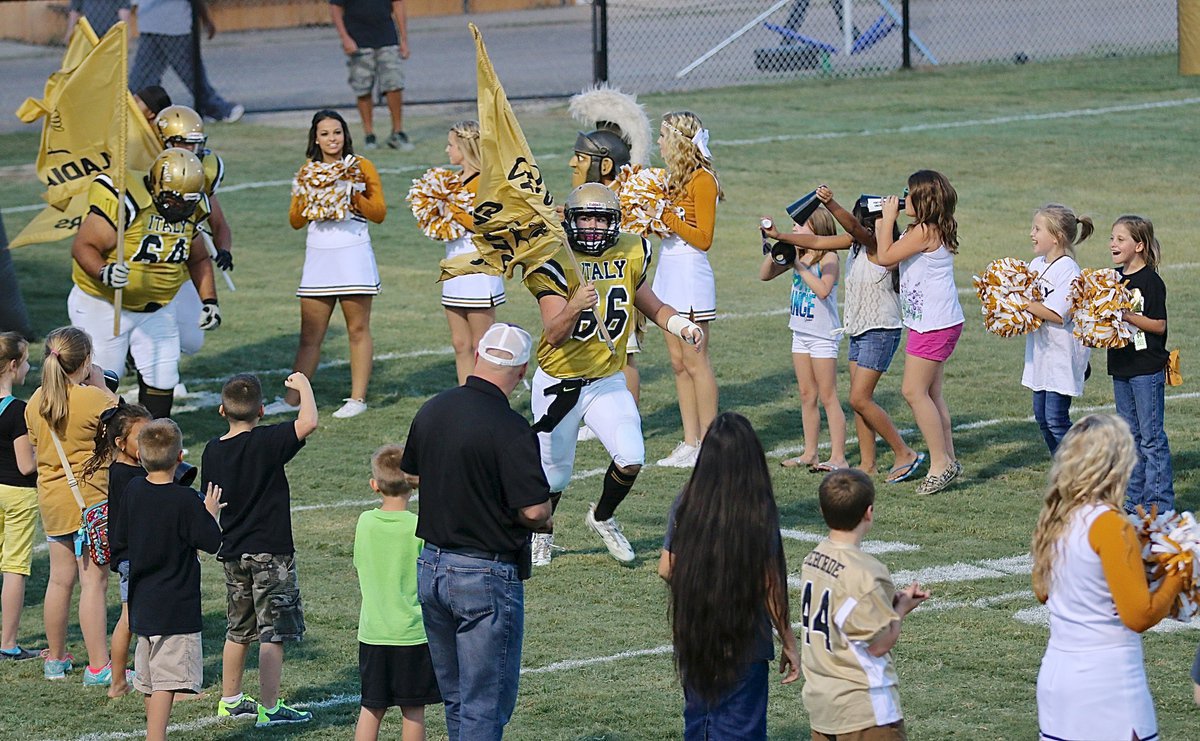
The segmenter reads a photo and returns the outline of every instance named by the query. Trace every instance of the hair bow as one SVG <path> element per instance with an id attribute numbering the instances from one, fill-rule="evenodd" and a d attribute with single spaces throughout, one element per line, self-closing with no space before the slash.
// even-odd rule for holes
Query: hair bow
<path id="1" fill-rule="evenodd" d="M 708 147 L 709 135 L 708 129 L 704 128 L 700 128 L 691 138 L 692 143 L 696 146 L 702 155 L 708 160 L 712 160 L 712 154 Z"/>

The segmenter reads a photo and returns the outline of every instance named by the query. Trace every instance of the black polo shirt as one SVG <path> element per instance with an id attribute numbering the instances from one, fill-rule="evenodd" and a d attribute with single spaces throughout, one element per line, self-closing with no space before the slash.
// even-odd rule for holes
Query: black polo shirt
<path id="1" fill-rule="evenodd" d="M 464 385 L 438 394 L 423 405 L 411 424 L 401 465 L 404 472 L 421 477 L 417 535 L 428 544 L 448 549 L 465 548 L 507 554 L 518 550 L 527 542 L 530 531 L 517 521 L 516 510 L 549 501 L 549 488 L 541 466 L 537 437 L 524 417 L 510 408 L 506 395 L 492 383 L 471 375 Z"/>

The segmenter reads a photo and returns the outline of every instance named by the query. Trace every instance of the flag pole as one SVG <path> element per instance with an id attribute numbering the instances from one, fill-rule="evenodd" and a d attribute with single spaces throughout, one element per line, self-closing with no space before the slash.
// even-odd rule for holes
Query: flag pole
<path id="1" fill-rule="evenodd" d="M 119 82 L 116 88 L 118 94 L 117 115 L 118 135 L 116 140 L 117 150 L 114 162 L 113 181 L 118 198 L 115 253 L 118 265 L 125 265 L 125 252 L 124 245 L 126 221 L 125 196 L 128 126 L 128 91 L 127 87 L 128 71 L 128 38 L 125 21 L 120 21 L 112 28 L 122 36 L 117 74 Z M 121 314 L 123 298 L 123 289 L 118 287 L 114 290 L 113 309 L 113 337 L 119 336 L 121 332 Z"/>

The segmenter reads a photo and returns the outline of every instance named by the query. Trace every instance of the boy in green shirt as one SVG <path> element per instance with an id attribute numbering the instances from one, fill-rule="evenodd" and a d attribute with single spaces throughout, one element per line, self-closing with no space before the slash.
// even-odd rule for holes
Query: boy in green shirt
<path id="1" fill-rule="evenodd" d="M 442 702 L 433 668 L 417 595 L 416 561 L 424 542 L 415 535 L 417 516 L 407 510 L 412 490 L 399 466 L 404 451 L 400 445 L 385 445 L 372 456 L 371 488 L 382 496 L 382 507 L 361 514 L 356 529 L 353 560 L 358 574 L 362 601 L 358 635 L 362 706 L 354 738 L 358 741 L 378 739 L 381 721 L 389 707 L 399 706 L 403 716 L 402 739 L 424 739 L 424 705 Z"/>

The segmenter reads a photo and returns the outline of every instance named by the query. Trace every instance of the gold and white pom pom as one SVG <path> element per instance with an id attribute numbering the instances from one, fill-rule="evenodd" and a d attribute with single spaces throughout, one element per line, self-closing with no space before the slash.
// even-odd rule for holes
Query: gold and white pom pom
<path id="1" fill-rule="evenodd" d="M 664 237 L 672 232 L 661 220 L 664 209 L 669 205 L 667 193 L 667 175 L 665 169 L 626 165 L 621 168 L 613 187 L 617 193 L 622 213 L 621 230 L 647 237 L 651 236 Z M 676 214 L 683 216 L 682 209 L 676 208 Z"/>
<path id="2" fill-rule="evenodd" d="M 1123 319 L 1123 312 L 1133 309 L 1132 294 L 1122 282 L 1119 274 L 1113 269 L 1085 270 L 1072 283 L 1070 297 L 1074 336 L 1084 345 L 1093 348 L 1117 349 L 1125 346 L 1133 336 L 1133 331 Z"/>
<path id="3" fill-rule="evenodd" d="M 1042 301 L 1041 291 L 1037 283 L 1037 278 L 1024 261 L 1013 258 L 1001 258 L 990 263 L 981 276 L 973 276 L 976 292 L 980 300 L 986 331 L 1005 337 L 1013 337 L 1036 330 L 1043 320 L 1028 311 L 1029 303 Z"/>
<path id="4" fill-rule="evenodd" d="M 470 213 L 473 209 L 474 196 L 468 189 L 464 188 L 457 172 L 435 166 L 414 181 L 406 196 L 421 231 L 432 240 L 451 241 L 466 234 L 466 228 L 454 219 L 455 214 L 464 211 Z"/>

